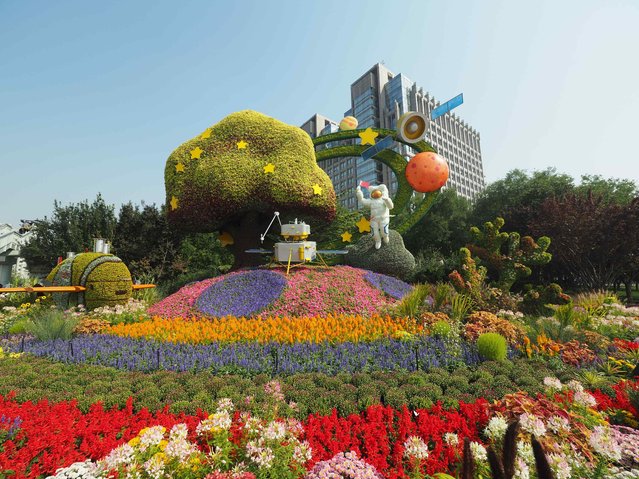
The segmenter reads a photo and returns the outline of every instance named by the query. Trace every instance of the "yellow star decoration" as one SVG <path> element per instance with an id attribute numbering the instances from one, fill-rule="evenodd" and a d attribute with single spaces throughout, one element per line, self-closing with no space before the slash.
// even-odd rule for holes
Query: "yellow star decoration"
<path id="1" fill-rule="evenodd" d="M 364 145 L 366 144 L 375 145 L 375 138 L 380 134 L 376 132 L 375 132 L 369 127 L 364 131 L 359 133 L 360 139 L 361 137 L 361 144 Z"/>
<path id="2" fill-rule="evenodd" d="M 184 164 L 182 162 L 178 162 L 175 167 L 176 168 L 176 172 L 183 172 L 185 171 Z"/>
<path id="3" fill-rule="evenodd" d="M 200 138 L 202 139 L 206 139 L 210 138 L 212 132 L 211 128 L 207 128 L 201 135 Z"/>
<path id="4" fill-rule="evenodd" d="M 238 142 L 237 143 L 237 148 L 240 149 L 246 149 L 248 143 L 243 140 L 242 140 Z"/>
<path id="5" fill-rule="evenodd" d="M 356 224 L 359 230 L 359 233 L 370 232 L 371 230 L 370 223 L 365 217 L 361 217 L 359 221 Z"/>
<path id="6" fill-rule="evenodd" d="M 317 183 L 312 186 L 314 194 L 315 195 L 321 195 L 322 193 L 322 189 Z"/>
<path id="7" fill-rule="evenodd" d="M 234 244 L 234 240 L 230 233 L 228 231 L 224 231 L 219 235 L 219 239 L 223 247 Z"/>
<path id="8" fill-rule="evenodd" d="M 200 159 L 203 152 L 203 151 L 200 147 L 196 147 L 196 148 L 190 151 L 191 157 L 191 159 Z"/>
<path id="9" fill-rule="evenodd" d="M 343 232 L 341 236 L 343 242 L 351 242 L 352 234 L 348 232 Z"/>
<path id="10" fill-rule="evenodd" d="M 174 196 L 172 196 L 172 198 L 170 202 L 171 208 L 173 210 L 174 210 L 178 208 L 178 199 Z"/>
<path id="11" fill-rule="evenodd" d="M 271 163 L 269 163 L 263 167 L 264 171 L 264 173 L 274 173 L 275 165 Z"/>

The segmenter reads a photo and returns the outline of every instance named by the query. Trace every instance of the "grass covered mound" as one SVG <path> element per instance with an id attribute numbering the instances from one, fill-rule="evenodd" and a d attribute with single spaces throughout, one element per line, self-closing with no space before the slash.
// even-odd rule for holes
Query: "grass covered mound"
<path id="1" fill-rule="evenodd" d="M 395 303 L 411 290 L 411 286 L 396 279 L 377 274 L 373 275 L 368 271 L 346 266 L 336 266 L 331 268 L 301 267 L 292 269 L 287 277 L 282 270 L 262 269 L 242 270 L 188 285 L 149 308 L 149 314 L 167 318 L 183 317 L 260 316 L 310 316 L 334 314 L 372 315 Z"/>

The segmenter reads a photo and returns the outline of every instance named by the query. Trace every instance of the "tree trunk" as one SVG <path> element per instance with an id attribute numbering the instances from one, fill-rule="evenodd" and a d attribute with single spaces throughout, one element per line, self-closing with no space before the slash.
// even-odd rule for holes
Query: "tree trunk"
<path id="1" fill-rule="evenodd" d="M 626 304 L 632 304 L 632 281 L 628 280 L 624 282 L 626 294 Z"/>
<path id="2" fill-rule="evenodd" d="M 247 249 L 261 248 L 270 249 L 260 242 L 260 235 L 263 234 L 270 220 L 266 221 L 258 212 L 248 212 L 237 220 L 224 226 L 223 229 L 228 231 L 233 238 L 234 243 L 229 247 L 234 257 L 234 262 L 231 270 L 235 270 L 247 267 L 253 267 L 265 264 L 265 255 L 249 253 L 245 253 Z M 271 228 L 279 228 L 279 223 Z"/>

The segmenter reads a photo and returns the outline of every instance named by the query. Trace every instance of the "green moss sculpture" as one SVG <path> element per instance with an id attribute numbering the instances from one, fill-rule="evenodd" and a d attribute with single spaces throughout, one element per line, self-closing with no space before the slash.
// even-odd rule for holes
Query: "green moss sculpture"
<path id="1" fill-rule="evenodd" d="M 93 309 L 104 306 L 113 306 L 126 304 L 132 295 L 132 279 L 128 269 L 121 259 L 109 254 L 97 253 L 81 253 L 72 258 L 66 260 L 55 267 L 47 277 L 47 281 L 53 286 L 83 286 L 87 290 L 76 293 L 54 293 L 53 297 L 57 306 L 64 309 L 82 304 L 88 309 Z"/>
<path id="2" fill-rule="evenodd" d="M 379 250 L 375 249 L 375 242 L 373 236 L 370 234 L 362 236 L 354 245 L 347 247 L 347 253 L 344 260 L 347 264 L 356 267 L 399 278 L 403 280 L 410 280 L 415 267 L 415 260 L 412 254 L 405 248 L 402 236 L 397 231 L 389 230 L 389 244 L 383 244 Z"/>
<path id="3" fill-rule="evenodd" d="M 231 248 L 236 260 L 235 268 L 248 264 L 244 249 L 259 246 L 259 237 L 276 211 L 282 213 L 282 222 L 297 214 L 309 216 L 324 221 L 332 221 L 336 213 L 336 197 L 330 178 L 317 164 L 313 144 L 307 133 L 300 129 L 254 111 L 247 110 L 234 113 L 177 148 L 168 158 L 165 169 L 165 179 L 168 219 L 172 225 L 184 231 L 197 232 L 227 231 L 234 238 Z"/>

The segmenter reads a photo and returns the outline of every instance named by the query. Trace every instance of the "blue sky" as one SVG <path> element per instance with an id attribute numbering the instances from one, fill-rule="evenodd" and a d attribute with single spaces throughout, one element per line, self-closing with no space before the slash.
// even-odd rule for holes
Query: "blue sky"
<path id="1" fill-rule="evenodd" d="M 50 215 L 54 198 L 66 203 L 93 199 L 99 191 L 109 203 L 135 202 L 164 203 L 163 168 L 171 150 L 235 110 L 254 109 L 297 126 L 317 112 L 339 120 L 350 104 L 349 85 L 375 63 L 383 61 L 393 73 L 403 73 L 443 102 L 462 91 L 466 102 L 456 112 L 480 132 L 486 181 L 499 179 L 513 168 L 533 170 L 552 166 L 577 178 L 584 173 L 639 180 L 639 157 L 635 148 L 639 108 L 639 2 L 635 0 L 439 1 L 310 1 L 109 1 L 105 2 L 0 0 L 0 173 L 1 183 L 0 223 Z"/>

